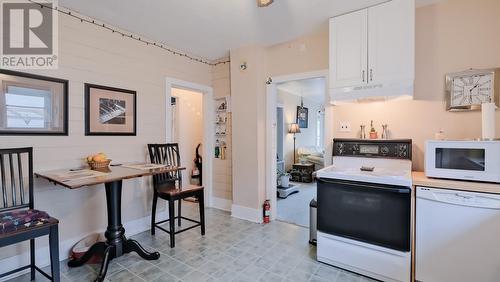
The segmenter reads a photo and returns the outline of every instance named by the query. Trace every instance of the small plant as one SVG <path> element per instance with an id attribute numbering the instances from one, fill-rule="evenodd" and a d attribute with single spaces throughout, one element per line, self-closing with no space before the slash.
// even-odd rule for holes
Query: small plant
<path id="1" fill-rule="evenodd" d="M 290 174 L 282 170 L 278 169 L 277 170 L 277 178 L 280 178 L 282 176 L 289 176 Z"/>
<path id="2" fill-rule="evenodd" d="M 282 170 L 278 169 L 277 172 L 277 185 L 283 187 L 288 187 L 289 185 L 289 181 L 291 176 L 290 173 L 286 172 Z"/>

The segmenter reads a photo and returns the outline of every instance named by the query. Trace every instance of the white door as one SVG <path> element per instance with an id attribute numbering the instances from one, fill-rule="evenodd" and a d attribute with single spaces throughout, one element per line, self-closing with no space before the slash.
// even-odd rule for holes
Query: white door
<path id="1" fill-rule="evenodd" d="M 358 11 L 330 19 L 330 60 L 330 75 L 329 88 L 336 88 L 350 86 L 357 86 L 367 82 L 367 9 Z"/>
<path id="2" fill-rule="evenodd" d="M 399 82 L 409 80 L 413 81 L 414 75 L 414 47 L 415 43 L 414 34 L 414 7 L 415 5 L 413 0 L 395 0 L 369 8 L 368 9 L 368 83 L 381 83 L 391 81 L 395 81 Z"/>

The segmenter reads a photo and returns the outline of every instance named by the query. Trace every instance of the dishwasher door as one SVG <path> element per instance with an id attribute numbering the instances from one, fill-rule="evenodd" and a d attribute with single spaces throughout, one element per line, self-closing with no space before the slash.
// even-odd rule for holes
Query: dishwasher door
<path id="1" fill-rule="evenodd" d="M 416 196 L 416 267 L 415 272 L 417 281 L 430 282 L 469 282 L 473 281 L 490 282 L 500 281 L 500 195 L 428 188 L 424 187 L 417 187 Z"/>

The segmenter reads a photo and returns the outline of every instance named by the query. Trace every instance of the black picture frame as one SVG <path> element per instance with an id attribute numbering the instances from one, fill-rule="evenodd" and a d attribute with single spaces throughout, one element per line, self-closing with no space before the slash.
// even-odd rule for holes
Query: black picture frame
<path id="1" fill-rule="evenodd" d="M 61 113 L 63 114 L 63 119 L 62 117 L 63 125 L 61 131 L 52 131 L 32 130 L 28 129 L 24 130 L 2 130 L 0 127 L 0 135 L 7 136 L 16 136 L 20 135 L 25 136 L 68 136 L 69 126 L 69 113 L 68 109 L 69 105 L 69 80 L 51 77 L 16 71 L 4 69 L 0 69 L 0 74 L 20 77 L 51 82 L 58 83 L 62 84 L 63 93 L 62 94 L 63 100 Z"/>
<path id="2" fill-rule="evenodd" d="M 297 106 L 296 119 L 296 121 L 299 126 L 299 128 L 308 128 L 308 108 L 300 106 Z"/>
<path id="3" fill-rule="evenodd" d="M 100 85 L 94 84 L 86 83 L 84 84 L 85 102 L 85 135 L 88 136 L 137 136 L 137 98 L 136 100 L 137 91 L 119 88 Z M 133 95 L 132 99 L 133 103 L 132 107 L 133 115 L 132 121 L 133 123 L 133 130 L 129 132 L 103 131 L 98 131 L 92 130 L 90 121 L 91 117 L 91 101 L 92 97 L 91 90 L 93 89 L 97 89 L 115 92 L 118 94 L 129 95 Z"/>

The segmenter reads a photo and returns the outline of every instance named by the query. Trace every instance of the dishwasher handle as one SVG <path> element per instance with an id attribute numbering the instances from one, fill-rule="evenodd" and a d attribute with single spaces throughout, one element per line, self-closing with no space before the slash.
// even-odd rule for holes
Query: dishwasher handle
<path id="1" fill-rule="evenodd" d="M 416 196 L 417 200 L 419 199 L 424 200 L 428 200 L 447 204 L 471 207 L 490 209 L 500 209 L 500 196 L 484 193 L 471 192 L 467 192 L 452 190 L 437 189 L 421 187 L 418 186 Z"/>

